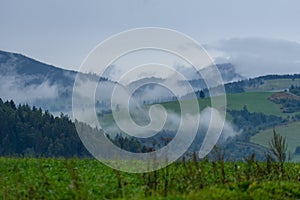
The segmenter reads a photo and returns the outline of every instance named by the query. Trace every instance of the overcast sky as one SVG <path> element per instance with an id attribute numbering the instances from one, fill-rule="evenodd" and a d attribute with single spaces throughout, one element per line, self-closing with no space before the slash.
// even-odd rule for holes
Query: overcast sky
<path id="1" fill-rule="evenodd" d="M 300 72 L 300 0 L 254 0 L 250 1 L 232 0 L 183 1 L 167 0 L 106 0 L 79 1 L 73 0 L 28 0 L 24 1 L 10 0 L 0 0 L 0 50 L 19 52 L 28 56 L 59 67 L 76 70 L 91 50 L 100 42 L 112 35 L 131 28 L 150 26 L 170 28 L 185 33 L 204 45 L 216 60 L 220 62 L 231 62 L 236 65 L 240 72 L 251 76 L 263 73 L 286 73 Z M 257 67 L 256 70 L 248 70 L 250 67 Z"/>

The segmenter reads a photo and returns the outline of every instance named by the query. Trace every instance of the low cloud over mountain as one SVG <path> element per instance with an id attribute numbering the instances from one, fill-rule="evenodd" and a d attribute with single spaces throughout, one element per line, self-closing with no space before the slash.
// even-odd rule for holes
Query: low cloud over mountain
<path id="1" fill-rule="evenodd" d="M 71 113 L 73 85 L 77 74 L 77 72 L 62 69 L 49 65 L 40 62 L 19 54 L 0 51 L 0 97 L 4 100 L 9 100 L 13 99 L 16 103 L 25 103 L 43 108 L 55 113 L 64 112 L 69 114 Z M 90 88 L 84 88 L 90 81 L 99 81 L 99 77 L 91 74 L 85 74 L 80 77 L 88 80 L 82 85 L 84 93 L 85 90 Z M 105 89 L 113 87 L 114 83 L 108 80 L 102 79 L 104 83 L 103 87 L 99 87 L 99 91 L 106 94 Z M 106 95 L 100 95 L 103 97 Z"/>
<path id="2" fill-rule="evenodd" d="M 72 95 L 73 86 L 77 73 L 77 72 L 62 69 L 49 65 L 40 62 L 22 55 L 8 52 L 0 51 L 0 86 L 1 98 L 4 100 L 8 100 L 12 99 L 17 103 L 26 103 L 47 109 L 52 112 L 62 112 L 71 113 Z M 153 84 L 151 85 L 147 85 L 137 90 L 137 92 L 134 96 L 139 98 L 139 100 L 150 102 L 162 100 L 169 100 L 174 99 L 174 95 L 165 88 Z M 107 79 L 101 79 L 102 84 L 98 85 L 96 96 L 99 106 L 110 108 L 109 100 L 111 95 L 112 89 L 116 83 Z M 183 74 L 191 82 L 189 82 L 195 90 L 201 89 L 205 87 L 205 83 L 201 77 L 197 73 L 194 68 L 188 67 L 184 67 L 175 66 L 175 68 L 178 72 Z M 229 63 L 227 64 L 218 64 L 217 66 L 224 81 L 229 82 L 238 79 L 243 79 L 240 75 L 235 72 L 235 67 Z M 99 76 L 88 74 L 82 74 L 81 78 L 86 80 L 82 80 L 82 93 L 87 92 L 89 83 L 99 81 Z M 133 87 L 136 83 L 139 85 L 145 80 L 155 83 L 165 83 L 166 79 L 157 79 L 150 77 L 132 83 L 129 87 Z M 167 84 L 173 84 L 173 87 L 180 91 L 182 87 L 183 93 L 178 95 L 184 95 L 190 91 L 184 93 L 186 86 L 178 80 Z M 194 78 L 198 76 L 198 80 Z M 207 73 L 204 71 L 200 73 Z"/>
<path id="3" fill-rule="evenodd" d="M 300 65 L 300 43 L 292 41 L 277 39 L 270 39 L 262 38 L 253 37 L 249 38 L 233 38 L 225 40 L 221 40 L 213 44 L 205 45 L 209 53 L 214 56 L 217 63 L 229 62 L 236 66 L 236 69 L 238 73 L 246 77 L 252 77 L 260 75 L 271 74 L 288 74 L 299 73 Z"/>

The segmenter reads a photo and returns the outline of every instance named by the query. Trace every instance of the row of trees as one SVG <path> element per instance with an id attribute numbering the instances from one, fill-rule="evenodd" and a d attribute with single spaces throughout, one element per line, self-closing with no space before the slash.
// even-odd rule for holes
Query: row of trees
<path id="1" fill-rule="evenodd" d="M 289 89 L 289 93 L 290 92 L 298 96 L 300 96 L 300 86 L 297 86 L 291 85 Z"/>
<path id="2" fill-rule="evenodd" d="M 253 130 L 264 129 L 269 127 L 273 127 L 282 123 L 286 122 L 286 119 L 273 115 L 265 115 L 264 113 L 256 112 L 249 112 L 249 111 L 246 105 L 240 110 L 228 110 L 228 112 L 233 118 L 233 124 L 235 124 L 239 129 L 248 130 Z"/>

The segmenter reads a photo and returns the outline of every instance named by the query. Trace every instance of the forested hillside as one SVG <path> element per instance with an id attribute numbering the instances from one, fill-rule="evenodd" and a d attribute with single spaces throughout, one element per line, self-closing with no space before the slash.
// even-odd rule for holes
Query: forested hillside
<path id="1" fill-rule="evenodd" d="M 4 102 L 0 98 L 0 156 L 32 156 L 36 157 L 40 156 L 47 157 L 89 157 L 90 155 L 82 143 L 76 131 L 75 123 L 70 120 L 70 118 L 62 113 L 56 117 L 47 111 L 43 111 L 41 108 L 31 107 L 26 104 L 16 106 L 13 100 Z M 148 149 L 141 145 L 139 141 L 133 138 L 124 137 L 118 134 L 114 138 L 110 138 L 113 143 L 122 148 L 134 152 L 146 151 Z"/>
<path id="2" fill-rule="evenodd" d="M 47 111 L 43 112 L 41 108 L 31 107 L 28 105 L 22 105 L 16 106 L 12 100 L 4 102 L 0 99 L 0 143 L 1 141 L 0 150 L 0 155 L 11 155 L 48 156 L 46 157 L 55 156 L 63 156 L 67 157 L 78 156 L 89 156 L 88 152 L 86 151 L 77 134 L 74 123 L 66 115 L 62 114 L 58 117 L 55 117 Z"/>

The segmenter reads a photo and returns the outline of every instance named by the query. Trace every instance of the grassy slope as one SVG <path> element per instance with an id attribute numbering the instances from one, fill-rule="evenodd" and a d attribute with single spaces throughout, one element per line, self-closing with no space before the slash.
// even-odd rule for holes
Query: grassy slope
<path id="1" fill-rule="evenodd" d="M 261 85 L 256 88 L 246 88 L 246 91 L 275 91 L 280 91 L 284 90 L 288 88 L 292 85 L 300 85 L 300 79 L 290 80 L 292 79 L 283 79 L 277 80 L 279 79 L 275 79 L 273 80 L 265 80 L 263 85 Z"/>
<path id="2" fill-rule="evenodd" d="M 281 113 L 279 107 L 275 104 L 269 101 L 268 98 L 272 93 L 268 92 L 250 92 L 246 93 L 242 93 L 232 94 L 227 95 L 227 99 L 228 103 L 227 105 L 229 110 L 239 110 L 243 109 L 243 106 L 246 105 L 249 111 L 252 112 L 262 112 L 266 114 L 271 115 L 269 114 L 281 115 Z"/>
<path id="3" fill-rule="evenodd" d="M 179 104 L 177 101 L 172 101 L 174 102 L 170 102 L 162 103 L 162 104 L 166 109 L 176 113 L 180 113 L 180 109 Z M 210 106 L 211 105 L 210 98 L 206 98 L 204 99 L 198 99 L 199 106 L 200 110 L 202 110 L 208 106 Z M 186 105 L 187 103 L 187 105 L 191 102 L 188 100 L 183 101 L 181 102 Z M 189 111 L 192 112 L 193 114 L 193 111 Z"/>
<path id="4" fill-rule="evenodd" d="M 244 105 L 246 105 L 249 111 L 252 112 L 262 112 L 267 115 L 273 115 L 285 117 L 289 115 L 293 115 L 298 113 L 290 114 L 286 113 L 282 113 L 280 110 L 279 105 L 276 104 L 268 100 L 268 97 L 273 94 L 270 92 L 244 92 L 246 93 L 228 94 L 227 97 L 227 108 L 231 110 L 239 110 L 243 109 Z M 179 109 L 178 104 L 177 102 L 169 102 L 162 104 L 163 105 L 168 109 L 173 111 L 177 113 L 179 113 Z M 200 110 L 201 109 L 202 110 L 209 105 L 210 105 L 210 100 L 211 99 L 208 98 L 204 99 L 199 99 Z"/>
<path id="5" fill-rule="evenodd" d="M 294 153 L 297 146 L 300 146 L 300 122 L 296 122 L 290 124 L 276 127 L 276 132 L 285 137 L 286 137 L 286 141 L 288 145 L 288 151 L 290 151 L 292 156 L 293 152 Z M 264 146 L 267 147 L 269 146 L 269 142 L 273 136 L 273 129 L 271 128 L 263 131 L 262 131 L 251 138 L 251 142 L 253 142 Z M 293 158 L 293 160 L 300 160 L 298 155 L 297 157 Z"/>

